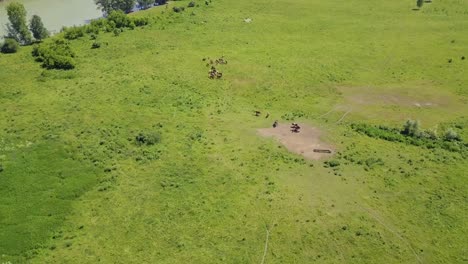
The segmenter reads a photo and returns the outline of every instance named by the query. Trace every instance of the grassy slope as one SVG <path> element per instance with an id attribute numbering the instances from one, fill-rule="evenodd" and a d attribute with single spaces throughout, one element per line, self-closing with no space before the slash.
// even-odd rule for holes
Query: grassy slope
<path id="1" fill-rule="evenodd" d="M 346 125 L 334 124 L 350 106 L 353 110 L 346 120 L 399 124 L 408 117 L 419 119 L 428 126 L 447 121 L 458 120 L 466 111 L 467 60 L 461 61 L 460 56 L 468 56 L 467 18 L 468 6 L 462 1 L 435 2 L 419 12 L 411 11 L 412 3 L 396 2 L 283 0 L 233 1 L 219 0 L 210 5 L 188 10 L 182 14 L 160 14 L 162 9 L 153 9 L 137 15 L 150 15 L 156 19 L 151 26 L 122 33 L 119 37 L 102 33 L 100 40 L 110 45 L 96 50 L 90 50 L 92 41 L 85 38 L 72 43 L 79 56 L 77 69 L 69 72 L 44 71 L 32 60 L 29 47 L 14 55 L 0 55 L 0 117 L 1 130 L 0 161 L 5 169 L 1 174 L 0 261 L 49 263 L 130 262 L 185 263 L 259 263 L 263 254 L 266 226 L 271 230 L 267 263 L 353 262 L 358 263 L 457 263 L 465 259 L 467 202 L 465 194 L 467 161 L 461 156 L 439 150 L 433 151 L 371 139 L 351 133 Z M 320 126 L 342 153 L 360 159 L 380 157 L 386 165 L 365 170 L 362 166 L 343 163 L 335 173 L 320 162 L 308 162 L 278 147 L 276 143 L 256 136 L 255 128 L 271 125 L 272 120 L 252 117 L 253 109 L 268 111 L 274 119 L 298 111 L 306 114 L 300 121 Z M 405 105 L 348 105 L 346 93 L 366 86 L 366 92 L 403 95 L 420 99 L 446 98 L 446 103 L 424 108 Z M 208 80 L 203 58 L 225 55 L 230 64 L 222 67 L 224 78 L 218 81 Z M 141 132 L 161 132 L 162 142 L 156 146 L 138 147 L 131 140 Z M 338 106 L 337 110 L 323 118 L 315 118 Z M 254 18 L 252 24 L 243 23 L 246 17 Z"/>

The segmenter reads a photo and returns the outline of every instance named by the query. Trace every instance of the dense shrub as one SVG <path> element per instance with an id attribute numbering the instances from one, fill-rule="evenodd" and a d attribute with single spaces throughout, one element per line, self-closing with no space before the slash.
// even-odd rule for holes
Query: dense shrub
<path id="1" fill-rule="evenodd" d="M 452 129 L 448 129 L 445 134 L 444 136 L 444 140 L 449 141 L 461 141 L 461 139 L 457 132 Z"/>
<path id="2" fill-rule="evenodd" d="M 411 136 L 415 136 L 419 135 L 420 131 L 420 125 L 419 121 L 413 120 L 407 120 L 403 128 L 402 134 Z"/>
<path id="3" fill-rule="evenodd" d="M 194 1 L 191 1 L 188 5 L 189 8 L 194 7 L 196 6 L 194 5 L 196 5 Z"/>
<path id="4" fill-rule="evenodd" d="M 15 39 L 7 38 L 6 38 L 0 49 L 0 52 L 5 53 L 16 53 L 19 48 L 19 44 Z"/>
<path id="5" fill-rule="evenodd" d="M 107 18 L 109 22 L 111 21 L 115 23 L 115 27 L 120 28 L 128 27 L 130 25 L 131 21 L 131 20 L 123 11 L 119 10 L 117 11 L 112 11 Z"/>
<path id="6" fill-rule="evenodd" d="M 177 13 L 179 13 L 185 10 L 185 8 L 183 7 L 173 7 L 173 11 Z"/>
<path id="7" fill-rule="evenodd" d="M 149 22 L 149 21 L 148 17 L 137 17 L 133 18 L 133 20 L 134 24 L 138 27 L 147 25 Z"/>
<path id="8" fill-rule="evenodd" d="M 328 160 L 330 161 L 326 161 L 324 162 L 326 166 L 334 168 L 332 167 L 338 167 L 340 164 L 341 163 L 337 160 Z"/>
<path id="9" fill-rule="evenodd" d="M 96 49 L 101 47 L 101 43 L 96 41 L 94 43 L 93 41 L 92 48 L 92 49 Z"/>
<path id="10" fill-rule="evenodd" d="M 75 54 L 67 41 L 62 39 L 56 39 L 51 42 L 44 43 L 34 46 L 32 53 L 33 56 L 36 57 L 36 61 L 41 62 L 43 67 L 49 69 L 62 69 L 67 70 L 72 69 L 76 66 L 74 60 Z"/>
<path id="11" fill-rule="evenodd" d="M 85 32 L 85 27 L 75 26 L 67 28 L 68 27 L 64 27 L 62 30 L 62 31 L 64 34 L 64 38 L 68 40 L 73 40 L 84 36 Z"/>
<path id="12" fill-rule="evenodd" d="M 136 144 L 139 145 L 154 145 L 160 142 L 161 140 L 161 138 L 160 134 L 156 133 L 150 133 L 146 134 L 142 133 L 139 133 L 135 138 Z"/>

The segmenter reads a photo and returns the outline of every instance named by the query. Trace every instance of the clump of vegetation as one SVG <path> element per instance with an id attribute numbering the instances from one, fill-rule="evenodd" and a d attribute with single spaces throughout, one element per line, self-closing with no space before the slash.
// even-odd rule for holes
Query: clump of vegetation
<path id="1" fill-rule="evenodd" d="M 194 1 L 190 1 L 192 2 L 189 2 L 188 7 L 190 8 L 195 7 L 196 3 Z"/>
<path id="2" fill-rule="evenodd" d="M 48 37 L 49 36 L 49 32 L 48 31 L 44 26 L 41 18 L 37 15 L 33 15 L 33 16 L 30 22 L 29 27 L 32 33 L 34 38 L 39 41 L 40 41 Z"/>
<path id="3" fill-rule="evenodd" d="M 405 124 L 404 125 L 403 129 L 401 132 L 402 134 L 410 136 L 418 136 L 420 133 L 420 122 L 416 120 L 407 120 Z"/>
<path id="4" fill-rule="evenodd" d="M 97 49 L 101 47 L 101 43 L 97 41 L 95 41 L 94 43 L 93 41 L 92 48 L 93 49 Z"/>
<path id="5" fill-rule="evenodd" d="M 177 13 L 183 12 L 185 9 L 185 7 L 173 7 L 173 11 Z"/>
<path id="6" fill-rule="evenodd" d="M 96 5 L 100 8 L 103 12 L 108 14 L 113 11 L 121 11 L 127 13 L 128 13 L 132 10 L 135 5 L 135 0 L 95 0 Z"/>
<path id="7" fill-rule="evenodd" d="M 32 54 L 36 59 L 36 61 L 41 62 L 43 67 L 49 69 L 58 69 L 69 70 L 75 68 L 75 62 L 74 60 L 75 54 L 67 41 L 59 38 L 58 38 L 48 43 L 44 43 L 37 45 L 33 48 Z"/>
<path id="8" fill-rule="evenodd" d="M 419 9 L 423 6 L 424 2 L 424 0 L 417 0 L 416 4 Z"/>
<path id="9" fill-rule="evenodd" d="M 301 111 L 292 111 L 294 112 L 287 113 L 281 116 L 282 119 L 290 121 L 293 121 L 299 118 L 305 117 L 307 115 L 303 112 Z"/>
<path id="10" fill-rule="evenodd" d="M 326 167 L 330 167 L 332 168 L 340 166 L 340 161 L 338 160 L 334 160 L 336 159 L 327 161 L 324 162 L 325 166 Z"/>
<path id="11" fill-rule="evenodd" d="M 77 39 L 84 36 L 85 34 L 85 28 L 83 27 L 78 26 L 74 26 L 72 27 L 68 27 L 70 28 L 65 27 L 62 29 L 63 35 L 64 33 L 64 38 L 68 40 L 72 40 Z"/>
<path id="12" fill-rule="evenodd" d="M 140 133 L 135 137 L 135 141 L 137 145 L 148 145 L 148 146 L 157 144 L 158 143 L 161 141 L 161 135 L 158 133 Z"/>
<path id="13" fill-rule="evenodd" d="M 13 2 L 6 7 L 9 23 L 7 26 L 7 37 L 15 39 L 19 43 L 23 45 L 31 44 L 32 40 L 32 36 L 31 33 L 28 29 L 27 25 L 26 18 L 27 13 L 24 7 L 21 3 Z"/>
<path id="14" fill-rule="evenodd" d="M 447 141 L 461 141 L 461 138 L 458 133 L 451 128 L 449 128 L 446 132 L 444 136 L 444 140 Z"/>
<path id="15" fill-rule="evenodd" d="M 6 38 L 4 42 L 0 48 L 0 52 L 5 53 L 15 53 L 17 52 L 19 48 L 19 44 L 15 39 L 7 38 Z"/>
<path id="16" fill-rule="evenodd" d="M 379 126 L 364 124 L 352 124 L 351 127 L 356 131 L 371 137 L 394 142 L 398 142 L 418 146 L 423 146 L 427 148 L 440 148 L 455 152 L 460 152 L 464 151 L 468 148 L 467 144 L 463 144 L 461 137 L 451 128 L 446 131 L 443 138 L 438 137 L 436 130 L 421 130 L 419 121 L 409 120 L 405 122 L 402 130 L 380 125 Z"/>

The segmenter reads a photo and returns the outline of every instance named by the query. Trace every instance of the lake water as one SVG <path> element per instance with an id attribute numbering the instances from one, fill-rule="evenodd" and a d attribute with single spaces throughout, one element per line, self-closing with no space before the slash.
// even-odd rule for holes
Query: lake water
<path id="1" fill-rule="evenodd" d="M 27 11 L 28 23 L 32 15 L 36 14 L 40 16 L 46 28 L 53 33 L 59 31 L 64 26 L 80 25 L 84 24 L 91 19 L 98 18 L 102 16 L 101 10 L 98 10 L 93 0 L 5 0 L 0 2 L 0 36 L 5 35 L 6 28 L 5 25 L 8 21 L 5 7 L 10 2 L 15 1 L 23 3 Z"/>

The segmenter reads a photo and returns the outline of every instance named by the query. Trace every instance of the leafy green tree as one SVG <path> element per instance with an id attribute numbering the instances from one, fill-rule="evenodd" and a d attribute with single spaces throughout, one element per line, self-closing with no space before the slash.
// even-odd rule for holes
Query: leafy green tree
<path id="1" fill-rule="evenodd" d="M 420 8 L 423 6 L 424 2 L 424 0 L 417 0 L 417 7 Z"/>
<path id="2" fill-rule="evenodd" d="M 39 41 L 44 39 L 48 37 L 49 36 L 49 32 L 48 31 L 44 26 L 41 19 L 38 15 L 33 15 L 32 19 L 31 19 L 29 27 L 32 33 L 34 38 Z"/>
<path id="3" fill-rule="evenodd" d="M 7 33 L 8 31 L 7 37 L 15 39 L 18 42 L 24 45 L 30 44 L 32 41 L 32 36 L 30 31 L 28 30 L 26 18 L 27 13 L 23 5 L 16 2 L 12 2 L 6 7 L 7 13 L 9 19 L 9 23 L 7 25 Z"/>
<path id="4" fill-rule="evenodd" d="M 108 14 L 112 11 L 115 10 L 121 10 L 126 13 L 128 13 L 134 8 L 136 1 L 137 0 L 95 0 L 96 5 L 105 13 Z"/>
<path id="5" fill-rule="evenodd" d="M 146 9 L 150 7 L 151 5 L 155 3 L 155 1 L 153 0 L 137 0 L 138 4 L 139 5 L 141 9 Z"/>
<path id="6" fill-rule="evenodd" d="M 0 52 L 5 53 L 16 53 L 19 48 L 19 43 L 14 39 L 10 38 L 6 38 L 3 44 L 0 48 Z"/>
<path id="7" fill-rule="evenodd" d="M 419 121 L 413 120 L 407 120 L 403 128 L 402 134 L 404 134 L 410 136 L 419 136 L 420 132 L 420 125 Z"/>

